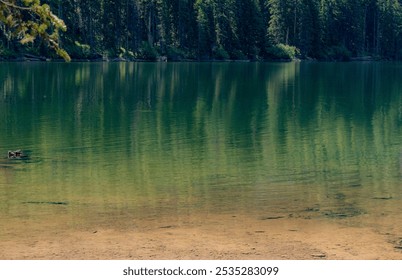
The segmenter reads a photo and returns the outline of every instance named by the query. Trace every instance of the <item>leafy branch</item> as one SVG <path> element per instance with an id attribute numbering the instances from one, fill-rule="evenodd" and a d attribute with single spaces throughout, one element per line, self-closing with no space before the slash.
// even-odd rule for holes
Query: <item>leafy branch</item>
<path id="1" fill-rule="evenodd" d="M 63 20 L 62 20 L 52 13 L 49 5 L 45 4 L 41 5 L 39 0 L 34 0 L 10 1 L 0 0 L 0 21 L 6 26 L 13 37 L 19 40 L 21 44 L 31 43 L 38 37 L 43 39 L 47 44 L 52 49 L 67 62 L 71 60 L 68 54 L 64 49 L 60 47 L 59 40 L 59 30 L 65 32 L 67 28 Z"/>

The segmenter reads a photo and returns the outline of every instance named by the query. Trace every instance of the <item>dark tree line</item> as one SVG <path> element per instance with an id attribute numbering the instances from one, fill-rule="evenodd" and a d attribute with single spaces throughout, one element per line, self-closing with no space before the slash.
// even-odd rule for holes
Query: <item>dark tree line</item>
<path id="1" fill-rule="evenodd" d="M 73 58 L 85 58 L 118 57 L 130 59 L 146 59 L 153 60 L 163 56 L 171 60 L 192 59 L 248 59 L 306 57 L 322 59 L 347 59 L 354 56 L 370 56 L 382 58 L 397 59 L 402 58 L 402 10 L 400 1 L 396 0 L 49 0 L 41 2 L 49 4 L 54 14 L 63 19 L 68 29 L 61 35 L 60 44 Z M 7 27 L 0 23 L 0 56 L 11 55 L 21 52 L 28 52 L 49 56 L 51 53 L 40 38 L 21 47 L 18 40 L 7 35 Z"/>

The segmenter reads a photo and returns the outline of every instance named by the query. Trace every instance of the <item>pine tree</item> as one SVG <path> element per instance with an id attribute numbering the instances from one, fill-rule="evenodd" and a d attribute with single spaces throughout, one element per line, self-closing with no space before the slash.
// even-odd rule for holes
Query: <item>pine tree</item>
<path id="1" fill-rule="evenodd" d="M 215 27 L 214 23 L 213 10 L 211 0 L 198 0 L 195 2 L 195 6 L 197 17 L 198 32 L 197 45 L 197 53 L 199 58 L 212 58 L 212 49 L 215 42 Z"/>
<path id="2" fill-rule="evenodd" d="M 378 31 L 377 35 L 378 41 L 378 47 L 381 55 L 390 58 L 396 58 L 400 56 L 399 48 L 401 40 L 400 35 L 401 37 L 402 17 L 402 13 L 401 7 L 399 1 L 395 0 L 378 0 L 377 3 L 379 14 Z"/>
<path id="3" fill-rule="evenodd" d="M 315 0 L 301 0 L 301 7 L 299 18 L 297 22 L 298 29 L 297 39 L 298 37 L 298 42 L 297 46 L 300 51 L 302 55 L 312 57 L 319 57 L 321 50 L 321 32 L 319 14 L 319 3 Z"/>
<path id="4" fill-rule="evenodd" d="M 0 22 L 2 23 L 0 26 L 7 39 L 8 47 L 10 47 L 10 42 L 12 38 L 17 38 L 21 44 L 25 44 L 32 43 L 39 37 L 52 49 L 60 56 L 69 62 L 70 58 L 66 51 L 59 46 L 59 31 L 66 31 L 67 27 L 62 19 L 56 16 L 51 10 L 49 4 L 40 4 L 40 0 L 26 0 L 22 1 L 10 0 L 6 1 L 0 0 Z"/>
<path id="5" fill-rule="evenodd" d="M 260 6 L 257 0 L 245 0 L 243 1 L 237 1 L 238 5 L 238 31 L 239 45 L 242 51 L 246 57 L 253 59 L 257 58 L 261 51 L 265 46 L 265 41 L 263 36 L 264 32 L 263 18 Z"/>
<path id="6" fill-rule="evenodd" d="M 60 55 L 68 59 L 65 49 L 75 58 L 95 58 L 104 53 L 114 56 L 133 57 L 155 59 L 160 55 L 166 55 L 171 59 L 181 59 L 187 57 L 203 59 L 217 58 L 252 59 L 260 57 L 291 56 L 299 49 L 302 56 L 332 59 L 344 59 L 352 56 L 373 55 L 395 59 L 402 57 L 402 14 L 401 1 L 397 0 L 84 0 L 43 0 L 44 5 L 37 0 L 0 0 L 0 51 L 4 50 L 20 52 L 31 51 L 44 54 L 52 54 L 49 50 L 53 48 Z M 25 48 L 17 43 L 25 43 Z"/>

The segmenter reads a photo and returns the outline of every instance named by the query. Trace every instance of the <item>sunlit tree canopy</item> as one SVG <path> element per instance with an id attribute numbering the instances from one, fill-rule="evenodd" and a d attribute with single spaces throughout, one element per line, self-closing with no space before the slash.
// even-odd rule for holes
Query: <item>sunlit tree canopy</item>
<path id="1" fill-rule="evenodd" d="M 63 20 L 53 14 L 48 4 L 41 4 L 39 0 L 24 0 L 20 1 L 14 0 L 0 0 L 0 27 L 7 37 L 17 39 L 22 44 L 32 43 L 39 38 L 40 38 L 61 57 L 67 61 L 71 60 L 68 54 L 59 44 L 59 31 L 66 31 L 67 28 Z"/>

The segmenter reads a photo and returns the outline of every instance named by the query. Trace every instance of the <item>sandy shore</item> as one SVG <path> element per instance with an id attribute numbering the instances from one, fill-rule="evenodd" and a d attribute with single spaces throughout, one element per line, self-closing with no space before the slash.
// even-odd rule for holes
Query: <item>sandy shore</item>
<path id="1" fill-rule="evenodd" d="M 107 219 L 101 224 L 95 222 L 83 225 L 77 224 L 73 226 L 62 218 L 38 222 L 27 220 L 19 226 L 9 226 L 1 232 L 0 247 L 0 259 L 144 259 L 148 260 L 163 259 L 211 259 L 215 260 L 224 259 L 330 259 L 334 260 L 351 259 L 402 259 L 402 236 L 384 232 L 377 232 L 368 227 L 363 228 L 351 226 L 344 222 L 322 219 L 308 219 L 276 216 L 251 218 L 247 216 L 225 215 L 208 215 L 199 216 L 175 216 L 161 220 L 156 218 L 138 219 L 129 219 L 117 222 L 114 218 Z"/>

